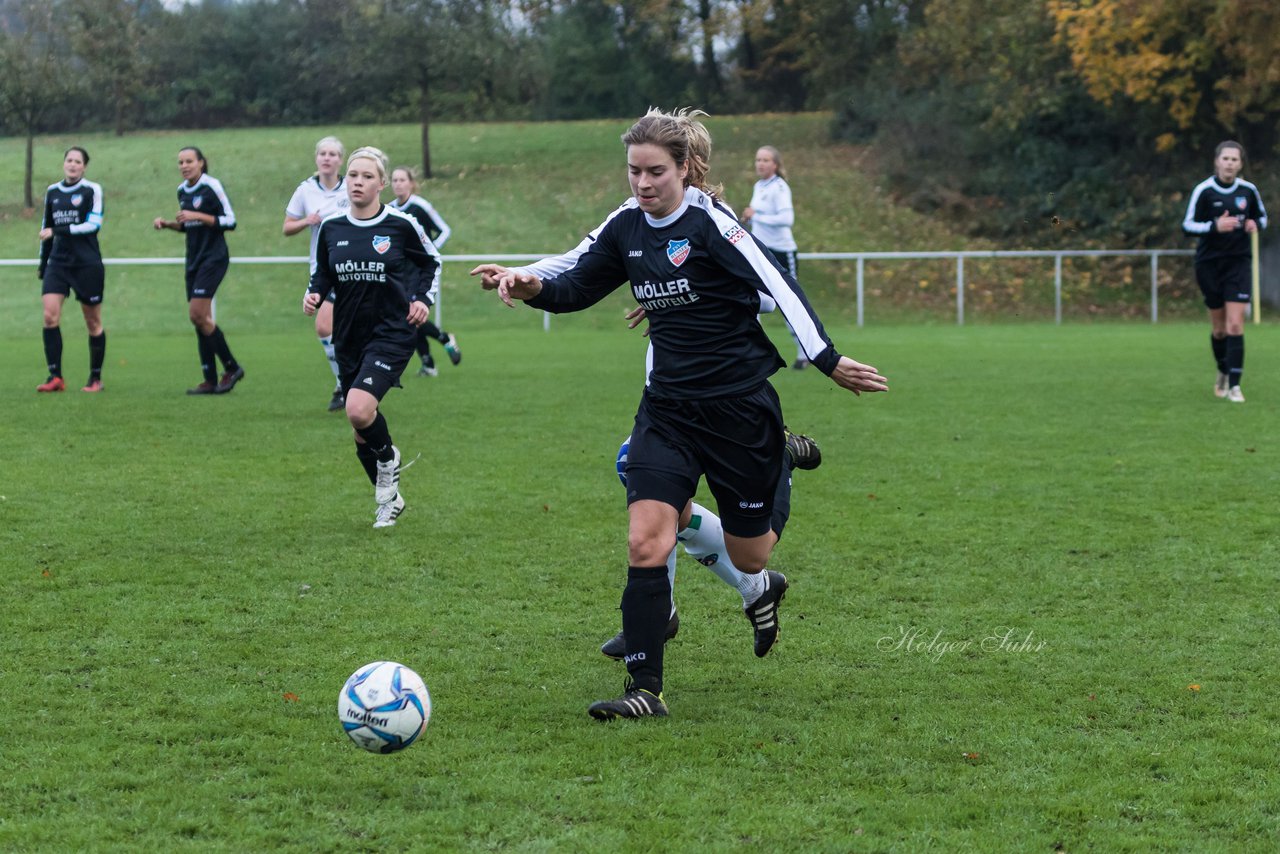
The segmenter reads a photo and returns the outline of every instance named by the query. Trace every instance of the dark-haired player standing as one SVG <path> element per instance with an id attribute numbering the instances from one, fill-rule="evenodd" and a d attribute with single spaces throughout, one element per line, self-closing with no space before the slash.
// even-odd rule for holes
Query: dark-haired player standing
<path id="1" fill-rule="evenodd" d="M 793 327 L 810 363 L 854 394 L 888 390 L 876 369 L 838 354 L 799 287 L 711 193 L 705 182 L 710 164 L 695 151 L 710 151 L 709 133 L 692 115 L 651 110 L 623 136 L 633 198 L 600 228 L 593 243 L 572 268 L 544 282 L 532 275 L 509 272 L 496 282 L 499 295 L 506 304 L 517 298 L 536 308 L 559 312 L 587 309 L 627 281 L 649 321 L 654 366 L 636 414 L 627 467 L 629 573 L 621 604 L 629 681 L 622 697 L 592 704 L 588 713 L 600 720 L 668 714 L 662 696 L 664 639 L 669 617 L 671 592 L 665 562 L 674 544 L 679 517 L 704 475 L 716 500 L 732 564 L 746 574 L 763 572 L 778 536 L 771 528 L 775 490 L 784 469 L 785 440 L 780 402 L 767 378 L 785 364 L 757 320 L 761 293 L 771 296 Z M 776 604 L 786 586 L 775 587 L 770 573 L 765 605 Z"/>
<path id="2" fill-rule="evenodd" d="M 90 160 L 86 149 L 76 146 L 65 151 L 63 164 L 64 180 L 49 187 L 46 193 L 44 212 L 39 238 L 41 242 L 38 276 L 42 281 L 43 340 L 48 370 L 48 379 L 36 388 L 38 392 L 59 392 L 66 389 L 61 370 L 62 342 L 60 321 L 63 304 L 73 290 L 81 306 L 89 337 L 90 378 L 81 391 L 98 392 L 102 390 L 101 373 L 105 354 L 106 336 L 100 317 L 106 279 L 97 235 L 103 221 L 103 193 L 99 185 L 82 177 Z"/>
<path id="3" fill-rule="evenodd" d="M 1211 346 L 1217 369 L 1214 394 L 1236 404 L 1245 402 L 1240 386 L 1244 361 L 1244 316 L 1251 299 L 1251 248 L 1249 235 L 1267 226 L 1267 216 L 1257 186 L 1239 177 L 1244 168 L 1245 152 L 1241 143 L 1229 140 L 1219 143 L 1215 152 L 1214 174 L 1193 188 L 1183 223 L 1184 232 L 1199 236 L 1195 259 L 1196 277 L 1211 319 Z"/>
<path id="4" fill-rule="evenodd" d="M 179 210 L 174 220 L 155 218 L 153 225 L 156 230 L 168 229 L 183 232 L 186 240 L 186 258 L 185 277 L 190 320 L 196 329 L 203 381 L 186 392 L 192 395 L 224 394 L 231 391 L 245 375 L 244 370 L 234 358 L 213 315 L 213 300 L 229 266 L 229 253 L 224 234 L 236 227 L 236 218 L 221 182 L 209 175 L 207 161 L 199 148 L 187 147 L 179 150 L 178 165 L 183 180 L 177 190 Z M 218 379 L 215 357 L 223 363 L 224 375 Z"/>
<path id="5" fill-rule="evenodd" d="M 388 181 L 386 156 L 377 148 L 363 147 L 350 154 L 345 177 L 350 204 L 348 211 L 327 217 L 321 224 L 317 244 L 316 267 L 302 308 L 307 315 L 315 314 L 325 294 L 334 292 L 334 342 L 348 419 L 355 432 L 356 454 L 374 487 L 376 505 L 374 528 L 393 526 L 406 505 L 399 491 L 400 452 L 394 444 L 379 404 L 390 388 L 399 386 L 400 377 L 415 352 L 416 327 L 425 320 L 439 287 L 439 254 L 415 220 L 380 203 L 380 193 Z"/>
<path id="6" fill-rule="evenodd" d="M 451 229 L 443 218 L 427 200 L 416 194 L 417 182 L 410 168 L 403 166 L 394 168 L 391 175 L 391 186 L 395 197 L 388 206 L 414 217 L 437 249 L 441 249 L 451 234 Z M 417 350 L 423 364 L 417 376 L 437 376 L 437 370 L 430 352 L 430 340 L 436 340 L 443 346 L 452 364 L 456 366 L 460 363 L 461 355 L 455 336 L 442 330 L 428 319 L 418 329 Z"/>

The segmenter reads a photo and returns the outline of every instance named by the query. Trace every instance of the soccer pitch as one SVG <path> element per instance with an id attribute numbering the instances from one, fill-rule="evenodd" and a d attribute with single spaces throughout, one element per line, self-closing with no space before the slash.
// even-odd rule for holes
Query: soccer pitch
<path id="1" fill-rule="evenodd" d="M 433 379 L 407 378 L 385 403 L 395 442 L 418 462 L 402 476 L 409 508 L 393 530 L 371 530 L 374 505 L 343 419 L 324 411 L 331 380 L 299 305 L 299 276 L 234 266 L 218 314 L 248 377 L 230 396 L 186 398 L 198 369 L 176 269 L 121 272 L 105 310 L 109 339 L 104 394 L 40 395 L 39 310 L 30 287 L 0 295 L 0 363 L 4 364 L 0 505 L 4 625 L 0 688 L 17 717 L 0 743 L 0 848 L 7 851 L 648 850 L 1266 850 L 1279 843 L 1275 695 L 1277 417 L 1279 340 L 1273 327 L 1249 328 L 1243 407 L 1212 398 L 1206 325 L 831 326 L 840 348 L 889 375 L 892 392 L 855 399 L 812 371 L 775 377 L 791 428 L 816 436 L 825 456 L 820 470 L 796 473 L 792 520 L 772 564 L 791 578 L 778 648 L 757 661 L 737 595 L 682 555 L 676 592 L 683 625 L 667 651 L 669 719 L 601 725 L 585 715 L 588 702 L 618 694 L 624 670 L 597 650 L 618 629 L 627 521 L 612 461 L 641 391 L 644 340 L 623 326 L 621 299 L 543 329 L 535 311 L 507 311 L 448 267 L 446 297 L 465 358 Z M 334 711 L 341 682 L 360 664 L 389 657 L 419 670 L 432 692 L 435 713 L 420 743 L 397 756 L 366 755 L 344 737 Z M 78 313 L 70 303 L 63 322 L 68 382 L 78 389 L 86 354 Z M 766 319 L 785 354 L 786 331 Z"/>

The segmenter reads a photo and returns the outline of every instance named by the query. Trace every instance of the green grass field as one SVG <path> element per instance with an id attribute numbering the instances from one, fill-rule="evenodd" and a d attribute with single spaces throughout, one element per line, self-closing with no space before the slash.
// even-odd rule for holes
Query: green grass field
<path id="1" fill-rule="evenodd" d="M 856 400 L 812 371 L 775 377 L 791 425 L 822 442 L 824 466 L 797 474 L 792 519 L 772 565 L 791 578 L 779 647 L 758 661 L 737 595 L 683 556 L 677 590 L 683 628 L 667 649 L 668 720 L 596 724 L 584 712 L 589 701 L 618 694 L 624 670 L 596 651 L 616 630 L 626 560 L 623 497 L 612 468 L 642 385 L 644 340 L 623 326 L 621 298 L 543 329 L 537 312 L 505 309 L 449 264 L 445 304 L 465 360 L 434 379 L 407 378 L 384 405 L 397 444 L 420 460 L 402 479 L 409 508 L 393 530 L 372 531 L 373 501 L 342 418 L 324 412 L 331 380 L 299 304 L 302 270 L 234 266 L 218 302 L 219 319 L 249 375 L 231 396 L 186 398 L 198 368 L 176 268 L 109 269 L 105 393 L 43 395 L 38 304 L 31 271 L 0 269 L 0 417 L 1 692 L 17 715 L 0 741 L 0 851 L 913 851 L 1274 850 L 1280 843 L 1280 781 L 1273 758 L 1280 722 L 1274 692 L 1277 545 L 1269 508 L 1279 490 L 1280 337 L 1273 326 L 1249 327 L 1245 406 L 1213 399 L 1205 324 L 852 324 L 842 291 L 814 290 L 839 346 L 889 375 L 893 391 Z M 436 710 L 423 740 L 402 755 L 372 756 L 351 745 L 336 720 L 337 690 L 356 666 L 386 657 L 414 666 L 430 686 Z M 575 234 L 571 223 L 519 240 L 521 213 L 493 201 L 494 243 L 460 233 L 455 252 L 561 249 Z M 302 253 L 304 245 L 278 238 L 279 207 L 308 161 L 309 142 L 266 215 L 236 234 L 241 254 Z M 78 312 L 71 305 L 65 322 L 67 378 L 78 388 L 87 354 Z M 177 253 L 175 235 L 131 237 L 110 217 L 121 255 Z M 121 141 L 166 152 L 160 202 L 172 195 L 168 152 L 185 135 Z M 20 255 L 12 222 L 0 229 L 1 255 Z M 621 176 L 593 204 L 604 211 L 621 195 Z M 776 317 L 766 321 L 784 353 L 788 340 Z"/>

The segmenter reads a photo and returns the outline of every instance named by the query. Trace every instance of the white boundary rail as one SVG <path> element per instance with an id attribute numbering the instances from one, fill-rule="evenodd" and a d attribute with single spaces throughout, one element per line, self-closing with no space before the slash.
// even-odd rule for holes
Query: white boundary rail
<path id="1" fill-rule="evenodd" d="M 1163 256 L 1193 256 L 1194 249 L 1153 249 L 1148 250 L 1003 250 L 892 252 L 815 252 L 798 254 L 799 260 L 850 260 L 856 262 L 856 292 L 857 326 L 864 325 L 865 266 L 867 261 L 915 260 L 928 259 L 954 259 L 956 263 L 956 323 L 963 326 L 965 320 L 965 259 L 1054 258 L 1054 289 L 1055 323 L 1060 324 L 1062 320 L 1062 262 L 1064 258 L 1085 257 L 1150 257 L 1150 310 L 1152 323 L 1158 323 L 1158 279 L 1159 259 Z M 531 262 L 548 256 L 544 254 L 497 254 L 493 255 L 442 255 L 443 262 L 467 263 L 500 262 Z M 232 264 L 307 264 L 309 259 L 304 256 L 233 256 Z M 172 265 L 186 263 L 182 257 L 157 258 L 104 258 L 105 265 Z M 0 267 L 36 266 L 36 259 L 0 259 Z M 441 325 L 442 301 L 436 305 L 436 322 Z M 549 316 L 544 313 L 544 328 L 549 328 Z"/>

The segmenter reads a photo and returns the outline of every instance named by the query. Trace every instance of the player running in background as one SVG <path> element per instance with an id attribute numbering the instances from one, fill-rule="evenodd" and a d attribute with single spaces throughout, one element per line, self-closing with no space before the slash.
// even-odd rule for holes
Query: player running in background
<path id="1" fill-rule="evenodd" d="M 414 217 L 438 250 L 442 249 L 451 233 L 449 226 L 427 200 L 416 194 L 417 182 L 410 167 L 403 166 L 393 169 L 391 177 L 391 186 L 395 197 L 388 206 Z M 454 336 L 442 330 L 428 319 L 418 329 L 417 351 L 423 363 L 417 376 L 437 376 L 437 370 L 430 352 L 430 342 L 433 338 L 443 346 L 452 364 L 456 366 L 460 363 L 461 353 Z"/>
<path id="2" fill-rule="evenodd" d="M 327 136 L 317 142 L 315 148 L 316 173 L 300 183 L 286 207 L 282 233 L 288 238 L 310 228 L 309 277 L 315 273 L 317 239 L 320 222 L 329 215 L 346 209 L 349 202 L 341 173 L 346 149 L 337 137 Z M 333 313 L 332 295 L 327 295 L 315 314 L 315 328 L 317 336 L 335 378 L 335 387 L 328 405 L 328 412 L 343 410 L 344 402 L 343 391 L 338 380 L 339 370 L 332 341 Z"/>
<path id="3" fill-rule="evenodd" d="M 1243 403 L 1245 399 L 1240 388 L 1244 362 L 1244 313 L 1251 300 L 1251 248 L 1249 235 L 1267 226 L 1267 215 L 1256 186 L 1240 177 L 1245 161 L 1245 150 L 1240 143 L 1228 140 L 1219 144 L 1215 152 L 1214 174 L 1193 188 L 1183 223 L 1184 232 L 1199 236 L 1195 258 L 1196 277 L 1210 315 L 1212 353 L 1217 366 L 1214 394 L 1231 402 Z"/>
<path id="4" fill-rule="evenodd" d="M 213 315 L 213 300 L 229 266 L 229 253 L 224 234 L 236 227 L 236 218 L 221 182 L 209 175 L 207 160 L 197 147 L 186 147 L 179 150 L 178 165 L 183 180 L 177 191 L 179 210 L 174 220 L 155 218 L 153 225 L 156 230 L 169 229 L 184 233 L 186 245 L 185 279 L 190 319 L 196 331 L 204 381 L 186 392 L 192 395 L 224 394 L 231 391 L 245 375 L 244 370 L 234 358 Z M 218 380 L 215 357 L 223 363 L 224 375 Z"/>
<path id="5" fill-rule="evenodd" d="M 101 318 L 105 279 L 98 234 L 103 221 L 103 192 L 99 185 L 83 177 L 90 158 L 85 148 L 76 146 L 65 151 L 63 163 L 64 180 L 47 188 L 41 231 L 38 276 L 42 281 L 43 341 L 48 370 L 48 379 L 37 387 L 37 392 L 59 392 L 65 389 L 61 362 L 63 345 L 60 326 L 63 303 L 73 290 L 80 304 L 88 333 L 89 378 L 82 392 L 102 391 L 101 373 L 105 355 L 106 337 Z"/>
<path id="6" fill-rule="evenodd" d="M 755 155 L 755 169 L 759 179 L 755 184 L 749 206 L 743 210 L 740 217 L 741 221 L 750 225 L 752 233 L 778 261 L 782 268 L 798 281 L 797 245 L 793 237 L 794 213 L 791 190 L 786 180 L 779 151 L 772 146 L 761 146 Z M 798 370 L 809 366 L 809 361 L 794 332 L 788 324 L 788 329 L 796 346 L 796 356 L 791 367 Z"/>
<path id="7" fill-rule="evenodd" d="M 401 375 L 415 352 L 416 326 L 424 322 L 439 289 L 439 253 L 414 219 L 382 204 L 379 195 L 388 182 L 387 157 L 377 148 L 363 147 L 350 154 L 345 178 L 350 204 L 347 211 L 327 217 L 320 225 L 315 272 L 302 306 L 306 315 L 315 314 L 327 293 L 333 292 L 334 342 L 347 415 L 355 434 L 356 455 L 374 488 L 376 506 L 374 528 L 393 526 L 406 505 L 399 488 L 401 454 L 393 442 L 379 403 L 391 387 L 399 387 Z"/>
<path id="8" fill-rule="evenodd" d="M 795 329 L 810 361 L 839 385 L 857 394 L 888 389 L 875 369 L 838 354 L 797 284 L 772 259 L 706 187 L 708 163 L 691 153 L 711 146 L 706 128 L 691 115 L 652 110 L 623 135 L 633 198 L 606 221 L 573 268 L 544 282 L 534 275 L 509 273 L 497 280 L 498 296 L 510 306 L 518 298 L 534 308 L 560 312 L 586 309 L 626 282 L 649 319 L 654 366 L 637 412 L 627 465 L 630 526 L 628 544 L 630 567 L 622 604 L 629 681 L 621 698 L 591 704 L 588 713 L 600 720 L 668 714 L 662 695 L 664 638 L 672 595 L 664 561 L 674 546 L 679 517 L 703 475 L 716 498 L 728 552 L 736 568 L 748 574 L 763 573 L 777 536 L 771 528 L 775 492 L 784 467 L 785 439 L 780 403 L 767 378 L 785 364 L 757 321 L 761 292 L 771 296 Z M 779 599 L 786 585 L 780 589 L 766 577 L 766 593 Z M 705 145 L 691 146 L 694 137 L 706 139 Z"/>

